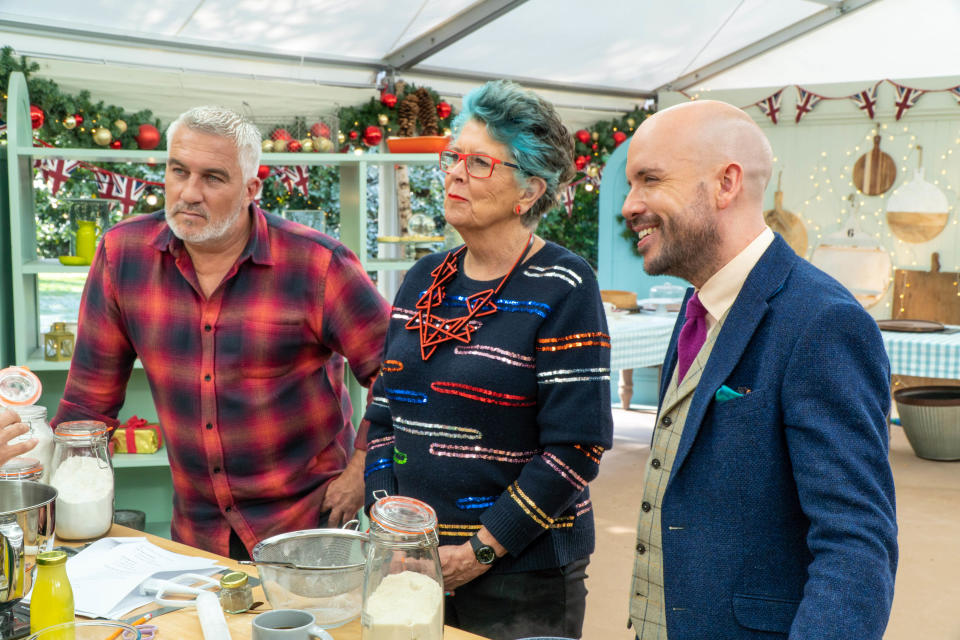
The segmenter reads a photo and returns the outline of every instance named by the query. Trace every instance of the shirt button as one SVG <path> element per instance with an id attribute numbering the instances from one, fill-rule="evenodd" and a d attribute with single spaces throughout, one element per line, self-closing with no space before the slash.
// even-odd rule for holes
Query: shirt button
<path id="1" fill-rule="evenodd" d="M 637 553 L 640 554 L 644 554 L 646 549 L 645 548 L 644 544 L 640 543 L 637 543 L 636 548 Z"/>
<path id="2" fill-rule="evenodd" d="M 212 326 L 210 324 L 206 324 L 204 328 L 204 329 L 206 332 L 210 332 L 212 330 Z"/>
<path id="3" fill-rule="evenodd" d="M 642 511 L 646 512 L 650 511 L 652 507 L 650 503 L 646 501 L 643 501 L 641 507 Z"/>
<path id="4" fill-rule="evenodd" d="M 224 511 L 228 513 L 232 511 L 232 506 L 227 506 Z"/>
<path id="5" fill-rule="evenodd" d="M 221 472 L 221 468 L 218 466 L 213 469 L 213 471 L 215 474 L 219 474 Z"/>
<path id="6" fill-rule="evenodd" d="M 651 462 L 651 466 L 655 469 L 659 469 L 661 465 L 661 463 L 659 459 L 654 458 Z"/>
<path id="7" fill-rule="evenodd" d="M 213 377 L 209 374 L 206 374 L 204 378 L 205 381 L 210 381 L 212 378 Z"/>
<path id="8" fill-rule="evenodd" d="M 206 425 L 206 429 L 211 430 L 213 429 L 213 424 L 208 422 Z"/>
<path id="9" fill-rule="evenodd" d="M 661 421 L 661 425 L 665 427 L 668 427 L 672 425 L 672 418 L 668 416 L 665 416 Z"/>

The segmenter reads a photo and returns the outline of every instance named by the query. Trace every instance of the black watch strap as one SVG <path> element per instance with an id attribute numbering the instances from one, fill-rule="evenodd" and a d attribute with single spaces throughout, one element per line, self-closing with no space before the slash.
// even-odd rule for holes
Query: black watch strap
<path id="1" fill-rule="evenodd" d="M 478 562 L 485 565 L 490 565 L 494 563 L 497 558 L 496 553 L 492 546 L 487 545 L 482 542 L 475 533 L 469 540 L 475 556 Z"/>

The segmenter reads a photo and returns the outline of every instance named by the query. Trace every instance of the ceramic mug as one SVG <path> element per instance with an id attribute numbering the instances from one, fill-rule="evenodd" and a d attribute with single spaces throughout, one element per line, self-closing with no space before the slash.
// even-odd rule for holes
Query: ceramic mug
<path id="1" fill-rule="evenodd" d="M 252 620 L 252 640 L 309 640 L 313 639 L 326 640 L 333 640 L 332 636 L 322 628 L 315 624 L 314 616 L 306 611 L 291 609 L 282 609 L 264 612 L 258 615 Z"/>

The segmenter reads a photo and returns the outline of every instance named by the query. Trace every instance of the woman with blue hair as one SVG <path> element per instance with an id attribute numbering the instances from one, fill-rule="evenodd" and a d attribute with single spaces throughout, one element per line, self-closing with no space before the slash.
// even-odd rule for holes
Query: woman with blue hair
<path id="1" fill-rule="evenodd" d="M 534 234 L 540 217 L 556 205 L 559 190 L 574 176 L 572 138 L 550 103 L 515 84 L 498 80 L 471 91 L 455 124 L 456 138 L 439 159 L 445 175 L 444 217 L 463 237 L 465 245 L 420 259 L 409 271 L 395 299 L 382 370 L 366 415 L 370 421 L 366 474 L 366 505 L 371 506 L 378 491 L 417 498 L 431 505 L 437 513 L 447 624 L 494 639 L 549 635 L 580 638 L 585 606 L 585 570 L 594 545 L 594 521 L 587 483 L 597 475 L 601 454 L 613 443 L 609 376 L 610 342 L 595 274 L 581 257 Z"/>

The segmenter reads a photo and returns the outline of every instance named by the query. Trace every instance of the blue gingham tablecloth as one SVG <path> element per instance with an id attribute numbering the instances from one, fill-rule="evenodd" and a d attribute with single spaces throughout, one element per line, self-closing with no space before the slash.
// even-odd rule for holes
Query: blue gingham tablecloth
<path id="1" fill-rule="evenodd" d="M 641 313 L 628 315 L 614 314 L 608 315 L 608 326 L 611 339 L 611 370 L 630 369 L 662 365 L 678 314 L 657 315 Z"/>
<path id="2" fill-rule="evenodd" d="M 882 338 L 890 360 L 892 373 L 896 374 L 922 377 L 960 379 L 960 332 L 952 333 L 935 332 L 927 333 L 918 333 L 882 331 Z"/>

